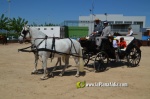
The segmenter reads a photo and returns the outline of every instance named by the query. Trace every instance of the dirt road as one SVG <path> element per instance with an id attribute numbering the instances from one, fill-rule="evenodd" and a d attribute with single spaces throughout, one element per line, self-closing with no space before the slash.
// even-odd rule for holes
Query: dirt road
<path id="1" fill-rule="evenodd" d="M 70 98 L 77 99 L 150 99 L 150 47 L 141 47 L 142 53 L 142 58 L 140 64 L 140 66 L 133 68 L 129 68 L 126 66 L 121 66 L 114 68 L 108 68 L 110 69 L 104 72 L 98 73 L 91 72 L 85 68 L 86 74 L 85 76 L 81 76 L 78 78 L 74 77 L 75 73 L 75 71 L 69 71 L 71 70 L 75 70 L 75 63 L 72 58 L 71 60 L 70 58 L 70 63 L 73 67 L 69 68 L 66 72 L 63 77 L 59 77 L 57 71 L 54 77 L 43 81 L 39 78 L 43 75 L 41 74 L 35 75 L 31 75 L 31 71 L 33 70 L 34 64 L 34 57 L 32 53 L 27 53 L 19 52 L 18 54 L 18 48 L 21 48 L 26 47 L 30 44 L 19 44 L 15 43 L 13 44 L 9 44 L 5 46 L 4 45 L 0 45 L 0 99 L 72 99 Z M 129 87 L 94 87 L 76 88 L 76 84 L 78 81 L 82 81 L 80 82 L 86 81 L 86 83 L 93 83 L 97 82 L 106 83 L 112 82 L 123 83 L 127 83 Z M 56 62 L 55 58 L 51 64 L 50 58 L 48 61 L 48 67 L 54 66 Z M 38 67 L 38 69 L 41 69 L 41 62 L 39 62 Z"/>

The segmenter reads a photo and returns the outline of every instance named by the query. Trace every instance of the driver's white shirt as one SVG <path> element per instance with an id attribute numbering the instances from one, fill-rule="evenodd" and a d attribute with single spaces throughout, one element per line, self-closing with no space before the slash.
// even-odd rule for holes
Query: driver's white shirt
<path id="1" fill-rule="evenodd" d="M 109 26 L 107 26 L 103 29 L 101 37 L 102 36 L 109 36 L 107 35 L 111 34 L 111 27 Z"/>

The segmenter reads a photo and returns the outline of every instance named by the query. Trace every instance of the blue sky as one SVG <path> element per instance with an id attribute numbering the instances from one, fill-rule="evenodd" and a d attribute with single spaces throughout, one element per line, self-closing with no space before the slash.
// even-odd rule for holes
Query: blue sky
<path id="1" fill-rule="evenodd" d="M 11 0 L 10 7 L 10 15 L 11 19 L 13 17 L 17 18 L 18 17 L 24 18 L 30 22 L 28 23 L 32 23 L 34 22 L 39 24 L 47 22 L 48 23 L 53 23 L 58 24 L 64 21 L 65 20 L 78 20 L 79 16 L 86 16 L 90 14 L 90 13 L 89 9 L 93 6 L 92 5 L 93 0 Z M 101 14 L 108 13 L 108 15 L 111 14 L 122 14 L 125 16 L 146 16 L 146 27 L 150 27 L 150 0 L 94 0 L 94 14 Z M 7 0 L 0 0 L 0 14 L 4 13 L 7 17 L 8 15 L 8 4 Z"/>

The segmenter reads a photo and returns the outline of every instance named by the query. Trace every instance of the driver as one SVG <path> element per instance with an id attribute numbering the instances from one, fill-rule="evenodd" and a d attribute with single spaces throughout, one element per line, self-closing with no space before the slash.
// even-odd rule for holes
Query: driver
<path id="1" fill-rule="evenodd" d="M 95 37 L 100 36 L 102 32 L 103 28 L 101 23 L 101 19 L 100 21 L 98 18 L 94 20 L 94 29 L 91 35 L 90 36 L 90 40 L 91 40 L 95 41 Z"/>
<path id="2" fill-rule="evenodd" d="M 97 19 L 95 19 L 94 24 L 94 29 L 93 34 L 97 34 L 95 33 L 101 34 L 102 30 L 103 30 L 103 28 L 101 24 L 101 19 L 100 21 L 97 17 Z"/>

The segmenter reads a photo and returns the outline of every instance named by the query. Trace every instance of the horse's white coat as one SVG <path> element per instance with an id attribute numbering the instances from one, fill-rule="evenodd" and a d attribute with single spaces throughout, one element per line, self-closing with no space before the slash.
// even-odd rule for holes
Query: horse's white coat
<path id="1" fill-rule="evenodd" d="M 35 28 L 32 27 L 32 28 L 25 26 L 22 31 L 21 34 L 22 35 L 23 35 L 22 32 L 24 31 L 28 31 L 29 29 L 29 32 L 25 35 L 24 35 L 26 39 L 32 38 L 31 39 L 31 43 L 38 47 L 38 48 L 42 48 L 51 49 L 52 47 L 52 38 L 49 38 L 43 41 L 43 39 L 37 39 L 40 38 L 45 38 L 46 36 L 45 34 Z M 58 52 L 60 52 L 68 54 L 74 54 L 80 56 L 82 55 L 82 51 L 81 46 L 79 42 L 73 39 L 72 40 L 71 38 L 72 42 L 68 39 L 67 38 L 65 39 L 55 39 L 55 50 Z M 38 54 L 42 59 L 43 64 L 44 74 L 41 78 L 41 79 L 45 79 L 46 77 L 47 61 L 47 60 L 49 57 L 51 52 L 45 51 L 39 51 Z M 83 72 L 83 64 L 78 65 L 80 64 L 78 63 L 82 63 L 84 62 L 79 62 L 80 59 L 80 61 L 83 60 L 79 57 L 74 57 L 75 63 L 76 61 L 77 66 L 81 66 L 79 67 L 77 67 L 77 71 L 76 76 L 79 76 L 79 68 L 81 72 L 82 70 Z M 65 66 L 66 66 L 63 70 L 60 75 L 63 75 L 64 72 L 66 67 L 68 66 L 69 62 L 69 55 L 65 55 Z M 61 57 L 61 55 L 56 53 L 55 52 L 54 57 Z M 20 41 L 24 39 L 23 38 L 21 35 L 19 38 Z M 34 70 L 33 72 L 36 71 L 36 66 Z"/>

